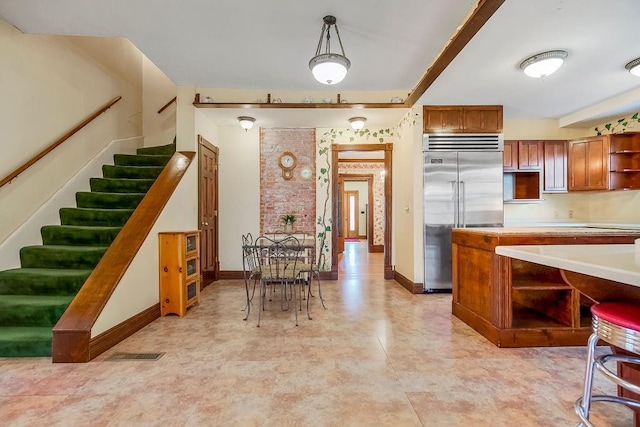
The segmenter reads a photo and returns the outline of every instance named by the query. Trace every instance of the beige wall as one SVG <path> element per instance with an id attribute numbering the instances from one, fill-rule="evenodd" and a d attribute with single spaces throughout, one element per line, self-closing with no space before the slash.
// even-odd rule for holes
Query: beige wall
<path id="1" fill-rule="evenodd" d="M 571 139 L 583 137 L 593 134 L 591 129 L 587 128 L 560 128 L 557 120 L 540 120 L 508 119 L 504 120 L 503 127 L 504 138 L 508 140 L 513 139 Z"/>
<path id="2" fill-rule="evenodd" d="M 219 147 L 219 201 L 220 205 L 219 226 L 220 270 L 242 270 L 242 259 L 241 236 L 250 232 L 254 238 L 258 236 L 260 231 L 260 129 L 256 126 L 245 132 L 240 126 L 218 127 L 218 138 L 212 143 Z"/>
<path id="3" fill-rule="evenodd" d="M 177 108 L 175 102 L 168 106 L 162 113 L 157 113 L 161 108 L 174 97 L 177 97 L 177 88 L 175 84 L 147 58 L 143 57 L 142 64 L 143 82 L 142 93 L 143 97 L 142 128 L 143 135 L 145 136 L 145 146 L 151 146 L 164 145 L 172 142 L 176 134 L 176 116 Z"/>
<path id="4" fill-rule="evenodd" d="M 421 187 L 422 178 L 417 179 L 416 168 L 421 172 L 421 155 L 417 156 L 419 160 L 419 167 L 416 163 L 416 144 L 421 147 L 421 136 L 419 142 L 415 142 L 415 130 L 417 126 L 422 131 L 422 107 L 420 106 L 408 111 L 396 128 L 397 132 L 397 138 L 394 142 L 393 158 L 392 205 L 392 262 L 396 271 L 410 280 L 415 280 L 415 242 L 419 240 L 421 248 L 422 242 L 421 228 L 416 230 L 414 216 L 422 217 L 422 203 L 416 210 L 415 195 L 415 187 Z M 415 115 L 420 110 L 419 117 Z"/>
<path id="5" fill-rule="evenodd" d="M 14 180 L 0 189 L 0 205 L 7 208 L 0 209 L 0 241 L 2 241 L 93 157 L 112 140 L 141 135 L 141 124 L 138 118 L 141 113 L 141 54 L 126 40 L 105 38 L 95 39 L 23 34 L 0 19 L 0 49 L 4 60 L 0 63 L 0 115 L 3 125 L 3 136 L 0 142 L 0 176 L 5 176 L 79 123 L 94 111 L 117 95 L 121 95 L 123 99 L 101 116 Z M 128 70 L 110 69 L 103 64 L 107 59 L 96 60 L 97 53 L 90 54 L 84 49 L 88 46 L 100 52 L 117 52 Z"/>

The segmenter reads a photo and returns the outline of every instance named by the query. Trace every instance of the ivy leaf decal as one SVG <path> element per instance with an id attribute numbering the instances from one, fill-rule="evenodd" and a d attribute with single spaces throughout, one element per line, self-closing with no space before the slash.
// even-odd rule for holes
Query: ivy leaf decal
<path id="1" fill-rule="evenodd" d="M 605 126 L 606 129 L 609 130 L 611 129 L 611 123 L 607 123 Z"/>
<path id="2" fill-rule="evenodd" d="M 384 139 L 382 136 L 380 139 L 379 137 L 379 142 L 381 142 L 381 144 L 384 140 Z"/>
<path id="3" fill-rule="evenodd" d="M 324 174 L 327 173 L 327 169 L 325 168 L 321 168 L 320 172 L 322 173 L 320 174 Z"/>
<path id="4" fill-rule="evenodd" d="M 374 132 L 372 135 L 374 138 L 377 137 L 377 132 Z"/>
<path id="5" fill-rule="evenodd" d="M 356 139 L 354 137 L 350 137 L 350 142 L 352 142 Z"/>
<path id="6" fill-rule="evenodd" d="M 636 114 L 632 115 L 631 119 L 638 119 L 638 117 L 639 113 L 634 113 Z"/>

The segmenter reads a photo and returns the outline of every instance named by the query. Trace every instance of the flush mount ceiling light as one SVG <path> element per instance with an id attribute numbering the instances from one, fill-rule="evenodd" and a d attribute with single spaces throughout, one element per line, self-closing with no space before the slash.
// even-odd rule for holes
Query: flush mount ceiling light
<path id="1" fill-rule="evenodd" d="M 627 69 L 632 75 L 640 77 L 640 58 L 631 61 L 625 65 L 625 69 Z"/>
<path id="2" fill-rule="evenodd" d="M 363 128 L 366 121 L 366 118 L 362 117 L 354 117 L 349 119 L 352 128 L 356 130 L 359 130 Z"/>
<path id="3" fill-rule="evenodd" d="M 324 84 L 331 85 L 336 84 L 344 79 L 351 64 L 349 59 L 345 55 L 335 18 L 334 16 L 328 15 L 323 18 L 324 23 L 321 32 L 320 38 L 315 55 L 309 62 L 309 67 L 317 81 Z M 330 52 L 330 32 L 332 26 L 335 28 L 335 32 L 340 46 L 341 54 Z M 321 53 L 324 36 L 326 31 L 326 37 L 324 53 Z"/>
<path id="4" fill-rule="evenodd" d="M 536 78 L 543 78 L 558 70 L 563 63 L 564 59 L 568 56 L 568 52 L 561 50 L 553 50 L 534 55 L 524 60 L 520 65 L 520 67 L 526 75 Z"/>
<path id="5" fill-rule="evenodd" d="M 255 120 L 255 118 L 247 116 L 239 116 L 238 119 L 241 127 L 247 131 L 253 127 Z"/>

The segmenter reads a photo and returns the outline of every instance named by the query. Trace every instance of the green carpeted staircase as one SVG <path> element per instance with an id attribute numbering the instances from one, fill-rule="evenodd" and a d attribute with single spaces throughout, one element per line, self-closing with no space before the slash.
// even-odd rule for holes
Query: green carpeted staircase
<path id="1" fill-rule="evenodd" d="M 43 245 L 23 247 L 20 251 L 21 268 L 0 271 L 0 357 L 28 357 L 51 356 L 52 329 L 116 236 L 142 199 L 175 151 L 175 139 L 173 144 L 138 149 L 136 155 L 114 154 L 114 165 L 102 165 L 103 178 L 91 178 L 90 183 L 91 192 L 76 192 L 76 207 L 60 208 L 60 225 L 46 225 L 41 228 Z"/>

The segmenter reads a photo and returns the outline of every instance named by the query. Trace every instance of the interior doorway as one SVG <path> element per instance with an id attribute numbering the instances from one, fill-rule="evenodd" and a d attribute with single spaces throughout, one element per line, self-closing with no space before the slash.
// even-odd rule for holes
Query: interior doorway
<path id="1" fill-rule="evenodd" d="M 359 219 L 358 224 L 359 231 L 357 236 L 352 236 L 361 239 L 366 239 L 366 247 L 368 252 L 383 252 L 383 245 L 376 246 L 374 242 L 373 220 L 374 216 L 374 174 L 339 174 L 340 188 L 342 193 L 359 187 L 358 183 L 367 188 L 364 191 L 360 186 L 359 197 L 358 201 L 360 206 L 358 214 Z M 338 230 L 339 248 L 339 253 L 344 252 L 344 238 L 353 238 Z"/>
<path id="2" fill-rule="evenodd" d="M 205 286 L 211 282 L 217 280 L 219 275 L 218 223 L 218 149 L 203 137 L 198 134 L 198 164 L 199 168 L 198 189 L 198 206 L 200 238 L 200 273 L 202 278 L 201 287 Z"/>
<path id="3" fill-rule="evenodd" d="M 344 177 L 339 174 L 340 153 L 350 152 L 367 153 L 379 152 L 383 153 L 384 191 L 384 222 L 383 226 L 384 278 L 389 280 L 393 279 L 394 275 L 391 260 L 392 249 L 391 245 L 392 205 L 392 156 L 393 144 L 389 143 L 382 144 L 332 144 L 332 181 L 332 217 L 337 221 L 332 229 L 332 266 L 331 277 L 338 278 L 338 258 L 340 245 L 344 246 L 344 237 L 340 219 L 342 215 L 343 195 L 344 191 L 343 187 Z"/>

